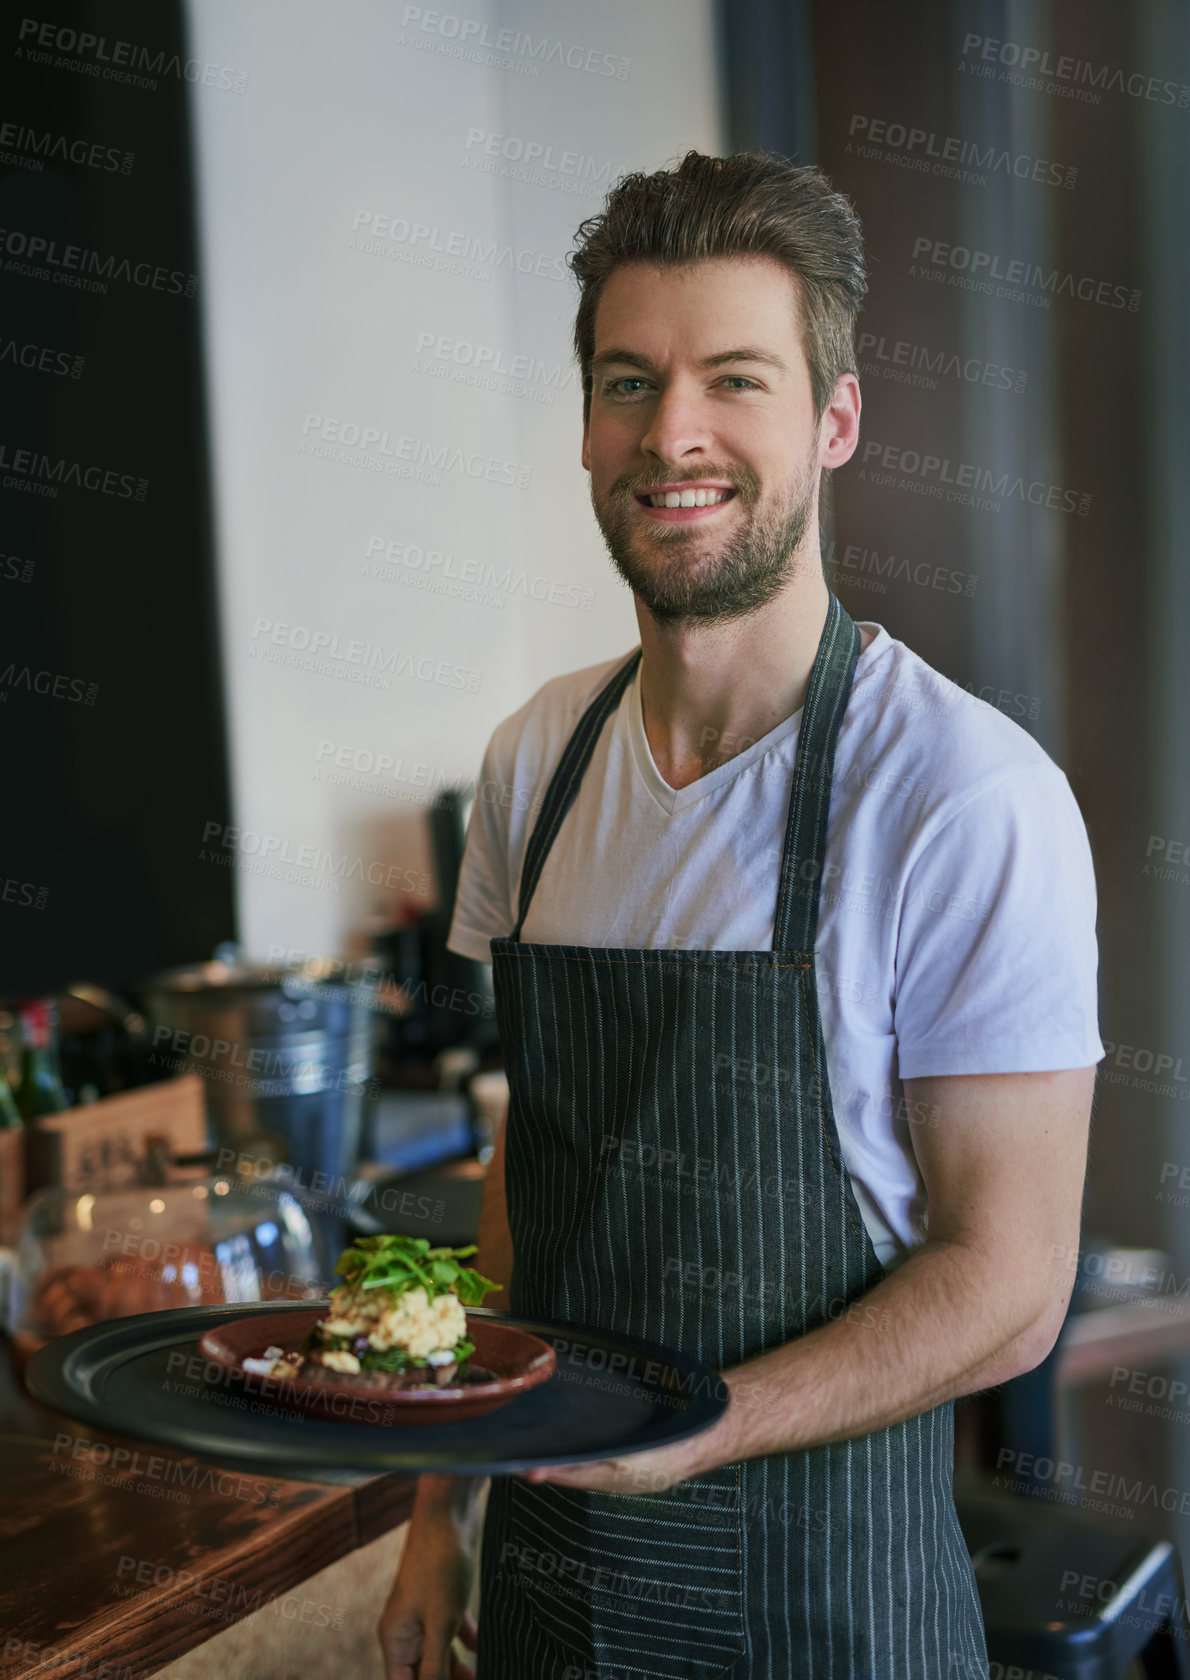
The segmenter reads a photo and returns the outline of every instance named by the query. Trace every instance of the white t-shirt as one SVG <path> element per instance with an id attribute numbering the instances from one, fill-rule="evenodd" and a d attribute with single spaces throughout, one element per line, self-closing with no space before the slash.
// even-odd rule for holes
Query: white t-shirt
<path id="1" fill-rule="evenodd" d="M 1095 883 L 1085 826 L 1064 774 L 1024 729 L 940 674 L 878 624 L 863 624 L 874 637 L 861 652 L 838 739 L 821 890 L 816 966 L 831 1093 L 842 1151 L 876 1254 L 890 1268 L 926 1238 L 926 1195 L 911 1140 L 913 1125 L 937 1124 L 937 1114 L 912 1111 L 901 1085 L 904 1078 L 1090 1067 L 1105 1054 L 1097 1029 Z M 630 948 L 771 949 L 778 876 L 801 710 L 715 770 L 677 791 L 664 782 L 653 760 L 643 725 L 638 669 L 613 716 L 606 720 L 578 792 L 541 872 L 521 938 L 538 943 Z M 509 936 L 516 920 L 523 854 L 551 775 L 584 709 L 628 653 L 550 681 L 496 729 L 486 750 L 468 829 L 449 946 L 461 955 L 490 962 L 489 939 Z"/>

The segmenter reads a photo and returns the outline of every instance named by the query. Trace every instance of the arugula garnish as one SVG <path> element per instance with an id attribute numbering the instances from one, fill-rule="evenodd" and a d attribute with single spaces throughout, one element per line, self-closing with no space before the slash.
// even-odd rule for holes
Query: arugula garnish
<path id="1" fill-rule="evenodd" d="M 395 1347 L 382 1351 L 372 1350 L 364 1354 L 360 1364 L 365 1371 L 403 1372 L 412 1361 L 408 1350 L 400 1347 Z"/>
<path id="2" fill-rule="evenodd" d="M 399 1292 L 420 1286 L 424 1287 L 429 1299 L 452 1291 L 464 1305 L 481 1305 L 486 1293 L 503 1287 L 473 1269 L 459 1264 L 460 1260 L 477 1252 L 477 1244 L 459 1248 L 432 1247 L 428 1239 L 388 1234 L 357 1238 L 353 1246 L 340 1253 L 335 1270 L 354 1288 L 389 1288 Z"/>

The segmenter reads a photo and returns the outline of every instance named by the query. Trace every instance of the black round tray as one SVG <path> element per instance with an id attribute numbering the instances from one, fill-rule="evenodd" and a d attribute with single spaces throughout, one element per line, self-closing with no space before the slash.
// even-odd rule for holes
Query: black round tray
<path id="1" fill-rule="evenodd" d="M 32 1356 L 24 1380 L 31 1395 L 46 1406 L 98 1429 L 165 1444 L 181 1451 L 242 1463 L 279 1476 L 314 1469 L 476 1475 L 511 1474 L 542 1466 L 631 1454 L 683 1440 L 711 1426 L 727 1408 L 727 1387 L 714 1369 L 677 1351 L 639 1339 L 472 1307 L 470 1314 L 525 1329 L 553 1345 L 558 1368 L 550 1380 L 479 1418 L 409 1427 L 304 1416 L 262 1398 L 254 1384 L 222 1371 L 198 1351 L 199 1338 L 210 1328 L 248 1315 L 307 1312 L 319 1302 L 259 1304 L 204 1306 L 149 1313 L 103 1322 L 58 1338 Z"/>

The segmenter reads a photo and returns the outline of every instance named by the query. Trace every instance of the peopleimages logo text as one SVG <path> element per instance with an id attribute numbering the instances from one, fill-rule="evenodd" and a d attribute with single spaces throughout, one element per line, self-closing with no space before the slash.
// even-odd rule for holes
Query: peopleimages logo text
<path id="1" fill-rule="evenodd" d="M 1055 56 L 1047 49 L 994 38 L 969 32 L 963 39 L 962 60 L 974 58 L 987 64 L 1018 72 L 1031 85 L 1044 90 L 1043 77 L 1083 90 L 1097 103 L 1099 91 L 1113 91 L 1130 97 L 1167 105 L 1190 106 L 1190 86 L 1143 73 L 1064 55 Z M 968 68 L 960 61 L 960 69 Z"/>
<path id="2" fill-rule="evenodd" d="M 24 258 L 26 264 L 49 270 L 58 270 L 63 281 L 76 277 L 67 271 L 78 271 L 80 277 L 95 276 L 104 282 L 115 279 L 144 288 L 195 297 L 198 276 L 144 261 L 134 263 L 128 258 L 101 254 L 95 250 L 15 229 L 0 228 L 0 253 L 9 258 Z"/>
<path id="3" fill-rule="evenodd" d="M 438 257 L 473 265 L 477 277 L 488 278 L 488 271 L 504 268 L 510 271 L 566 284 L 568 277 L 563 256 L 515 246 L 510 242 L 457 229 L 445 229 L 405 217 L 359 209 L 353 216 L 349 249 L 359 248 L 372 254 L 384 247 L 393 252 L 406 251 L 412 256 Z M 361 235 L 358 248 L 355 237 Z"/>
<path id="4" fill-rule="evenodd" d="M 1135 312 L 1139 306 L 1141 291 L 1089 276 L 1076 277 L 1071 271 L 1045 270 L 1038 264 L 1015 259 L 1003 263 L 999 255 L 920 236 L 914 240 L 912 262 L 962 273 L 976 279 L 995 281 L 1056 296 L 1065 295 L 1082 301 Z"/>
<path id="5" fill-rule="evenodd" d="M 500 26 L 494 32 L 489 21 L 407 4 L 402 17 L 403 34 L 397 44 L 432 45 L 417 41 L 417 34 L 438 38 L 461 56 L 475 59 L 477 52 L 494 54 L 512 60 L 527 60 L 526 68 L 536 74 L 541 64 L 554 64 L 577 71 L 623 80 L 630 78 L 631 61 L 608 51 L 585 47 L 544 36 L 536 41 L 528 32 Z"/>
<path id="6" fill-rule="evenodd" d="M 1088 514 L 1092 499 L 1090 493 L 1081 493 L 1059 485 L 1048 485 L 1043 481 L 1027 481 L 1006 471 L 998 474 L 987 468 L 973 463 L 957 462 L 928 453 L 870 439 L 864 444 L 861 458 L 865 471 L 871 463 L 889 475 L 900 473 L 934 487 L 945 485 L 995 499 L 1003 498 L 1084 516 Z M 874 483 L 882 482 L 879 473 L 869 475 Z"/>
<path id="7" fill-rule="evenodd" d="M 953 377 L 963 382 L 1022 393 L 1027 385 L 1028 373 L 972 356 L 967 356 L 906 340 L 894 340 L 872 332 L 861 332 L 857 338 L 857 350 L 861 361 L 860 372 L 878 375 L 898 382 L 924 385 L 928 389 L 936 389 L 939 377 Z M 872 363 L 864 363 L 861 359 L 868 355 L 872 356 Z"/>
<path id="8" fill-rule="evenodd" d="M 38 164 L 46 159 L 72 163 L 109 172 L 132 173 L 136 154 L 117 147 L 107 147 L 102 143 L 31 128 L 15 122 L 0 123 L 0 146 L 11 147 L 15 153 L 27 152 Z"/>
<path id="9" fill-rule="evenodd" d="M 311 433 L 324 442 L 346 450 L 354 450 L 362 463 L 367 463 L 370 451 L 375 450 L 375 459 L 387 458 L 393 468 L 405 461 L 439 472 L 461 472 L 470 477 L 522 488 L 528 488 L 532 472 L 529 466 L 486 455 L 478 451 L 467 452 L 457 445 L 435 442 L 401 434 L 392 440 L 389 430 L 307 412 L 303 422 L 298 451 L 317 455 L 320 450 L 309 442 Z M 334 449 L 321 452 L 333 457 Z"/>
<path id="10" fill-rule="evenodd" d="M 38 63 L 50 50 L 93 62 L 87 67 L 96 70 L 103 66 L 103 79 L 155 87 L 155 77 L 165 76 L 242 93 L 247 87 L 248 73 L 233 68 L 181 57 L 162 49 L 149 49 L 139 44 L 36 18 L 24 17 L 19 25 L 17 54 Z"/>
<path id="11" fill-rule="evenodd" d="M 476 147 L 480 148 L 481 155 L 494 160 L 523 164 L 528 168 L 592 181 L 605 191 L 611 184 L 612 164 L 610 160 L 600 161 L 584 153 L 556 148 L 553 143 L 503 134 L 477 127 L 468 128 L 465 146 L 466 162 L 472 162 L 471 155 Z"/>
<path id="12" fill-rule="evenodd" d="M 981 179 L 998 171 L 1006 176 L 1069 189 L 1076 186 L 1078 167 L 1023 153 L 1013 153 L 993 143 L 982 144 L 961 136 L 939 136 L 938 132 L 855 113 L 849 122 L 847 152 L 855 148 L 858 156 L 873 157 L 895 154 L 897 161 L 912 161 L 916 166 L 928 168 L 927 159 L 942 165 L 955 163 L 970 167 Z M 963 170 L 949 172 L 961 175 Z"/>
<path id="13" fill-rule="evenodd" d="M 58 457 L 51 457 L 36 450 L 21 447 L 13 448 L 5 441 L 0 441 L 0 472 L 12 474 L 47 492 L 54 493 L 59 486 L 71 486 L 119 498 L 142 502 L 148 497 L 148 479 Z"/>

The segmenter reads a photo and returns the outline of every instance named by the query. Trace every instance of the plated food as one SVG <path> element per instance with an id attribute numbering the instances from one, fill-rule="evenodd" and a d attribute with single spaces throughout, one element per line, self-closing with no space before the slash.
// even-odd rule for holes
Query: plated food
<path id="1" fill-rule="evenodd" d="M 261 1357 L 243 1359 L 244 1370 L 271 1377 L 308 1378 L 336 1374 L 385 1392 L 490 1380 L 493 1373 L 471 1368 L 475 1345 L 469 1336 L 465 1305 L 481 1305 L 486 1294 L 502 1286 L 459 1262 L 477 1251 L 474 1245 L 462 1248 L 432 1247 L 427 1239 L 393 1235 L 362 1237 L 340 1255 L 335 1270 L 347 1280 L 331 1294 L 329 1311 L 310 1328 L 296 1348 L 269 1347 Z"/>
<path id="2" fill-rule="evenodd" d="M 336 1269 L 345 1280 L 323 1307 L 298 1312 L 285 1308 L 228 1319 L 203 1333 L 199 1346 L 204 1355 L 250 1388 L 255 1410 L 278 1406 L 345 1423 L 420 1424 L 476 1417 L 549 1380 L 556 1368 L 556 1353 L 548 1342 L 491 1314 L 468 1318 L 466 1307 L 481 1306 L 485 1295 L 501 1286 L 461 1263 L 475 1248 L 433 1248 L 427 1239 L 385 1235 L 362 1237 L 340 1256 Z"/>

